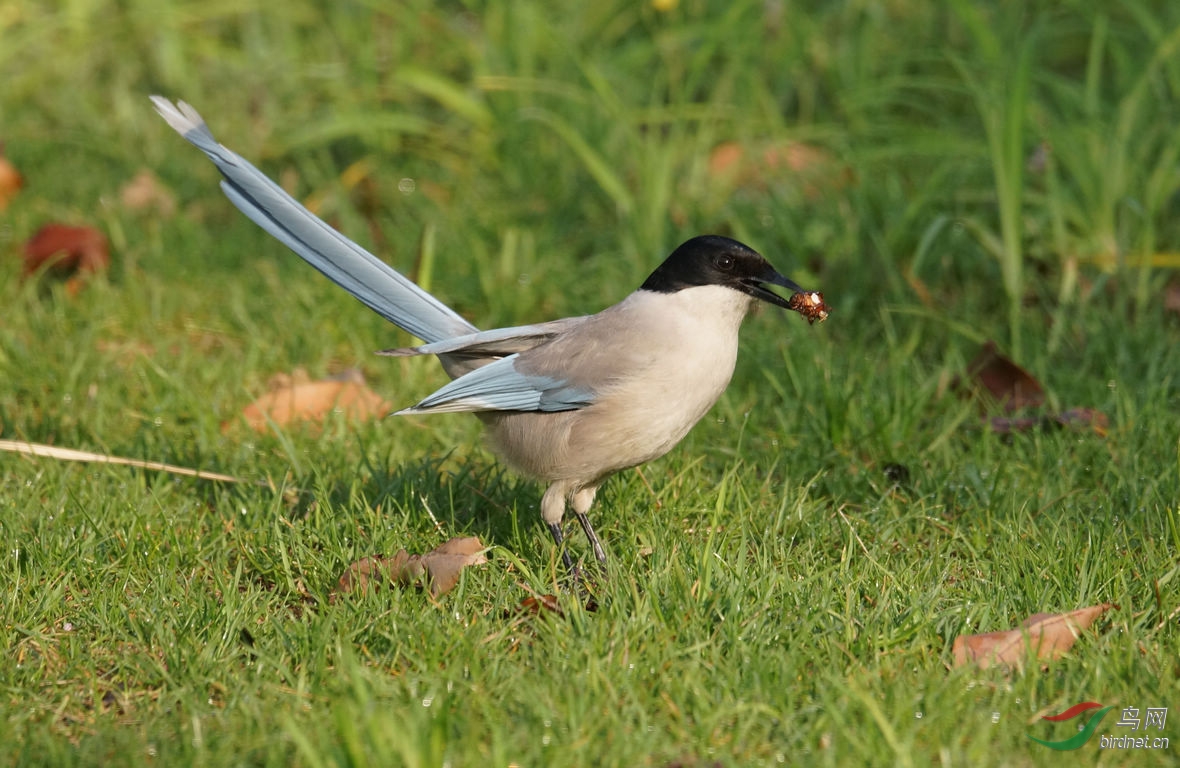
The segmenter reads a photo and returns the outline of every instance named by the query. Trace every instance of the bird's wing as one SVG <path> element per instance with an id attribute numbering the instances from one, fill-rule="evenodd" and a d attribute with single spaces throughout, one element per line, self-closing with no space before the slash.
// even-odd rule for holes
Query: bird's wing
<path id="1" fill-rule="evenodd" d="M 428 343 L 476 333 L 477 329 L 444 304 L 367 251 L 338 232 L 309 211 L 242 157 L 218 143 L 197 111 L 181 100 L 175 104 L 159 96 L 151 96 L 153 104 L 170 126 L 209 157 L 224 176 L 221 186 L 225 194 L 245 215 L 375 312 Z"/>
<path id="2" fill-rule="evenodd" d="M 443 355 L 496 358 L 526 351 L 545 343 L 585 322 L 586 317 L 571 317 L 538 324 L 497 329 L 460 336 L 414 347 L 383 350 L 377 354 L 390 356 Z"/>
<path id="3" fill-rule="evenodd" d="M 482 366 L 456 379 L 412 407 L 399 411 L 394 415 L 490 411 L 539 411 L 546 412 L 576 410 L 592 404 L 596 394 L 588 388 L 574 387 L 555 377 L 523 373 L 516 368 L 520 355 L 512 354 Z"/>

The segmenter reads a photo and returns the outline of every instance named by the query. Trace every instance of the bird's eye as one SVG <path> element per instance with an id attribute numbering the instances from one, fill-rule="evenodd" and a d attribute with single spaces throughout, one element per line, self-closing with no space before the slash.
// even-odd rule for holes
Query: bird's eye
<path id="1" fill-rule="evenodd" d="M 735 263 L 733 256 L 726 254 L 719 254 L 714 259 L 714 264 L 717 269 L 724 271 L 728 271 L 732 269 Z"/>

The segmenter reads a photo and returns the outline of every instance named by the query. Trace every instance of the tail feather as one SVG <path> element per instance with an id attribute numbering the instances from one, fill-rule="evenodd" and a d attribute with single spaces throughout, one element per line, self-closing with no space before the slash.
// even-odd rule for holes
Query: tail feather
<path id="1" fill-rule="evenodd" d="M 170 126 L 209 157 L 224 177 L 221 187 L 231 202 L 253 221 L 330 279 L 384 318 L 427 342 L 434 342 L 478 332 L 476 328 L 451 309 L 398 272 L 318 218 L 242 157 L 218 143 L 200 115 L 183 100 L 174 104 L 159 96 L 151 96 L 153 104 Z"/>

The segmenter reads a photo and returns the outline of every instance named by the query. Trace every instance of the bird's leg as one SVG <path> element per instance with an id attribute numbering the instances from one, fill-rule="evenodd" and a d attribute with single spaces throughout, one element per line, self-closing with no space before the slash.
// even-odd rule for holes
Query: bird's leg
<path id="1" fill-rule="evenodd" d="M 571 500 L 574 513 L 585 533 L 600 566 L 605 566 L 607 558 L 599 538 L 593 528 L 586 513 L 594 501 L 597 487 L 582 488 L 572 496 Z"/>
<path id="2" fill-rule="evenodd" d="M 559 552 L 563 563 L 578 588 L 582 587 L 581 570 L 574 562 L 565 544 L 561 523 L 566 506 L 567 487 L 562 482 L 554 482 L 546 491 L 541 500 L 541 507 L 542 517 L 549 529 Z"/>
<path id="3" fill-rule="evenodd" d="M 606 556 L 600 541 L 596 533 L 592 527 L 586 514 L 575 510 L 575 514 L 591 545 L 596 558 L 601 567 L 606 565 Z"/>
<path id="4" fill-rule="evenodd" d="M 564 537 L 560 522 L 547 523 L 565 567 L 574 577 L 576 581 L 580 581 L 580 573 L 564 544 Z"/>

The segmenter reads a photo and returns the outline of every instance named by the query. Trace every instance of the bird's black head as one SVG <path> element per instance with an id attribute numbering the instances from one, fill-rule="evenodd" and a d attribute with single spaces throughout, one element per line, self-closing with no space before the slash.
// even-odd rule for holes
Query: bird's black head
<path id="1" fill-rule="evenodd" d="M 735 240 L 720 236 L 708 235 L 693 238 L 680 245 L 644 282 L 640 289 L 662 293 L 671 293 L 697 286 L 717 285 L 729 287 L 764 301 L 789 309 L 787 300 L 766 288 L 768 284 L 781 286 L 796 292 L 803 292 L 802 288 L 776 271 L 768 261 L 754 250 Z"/>

